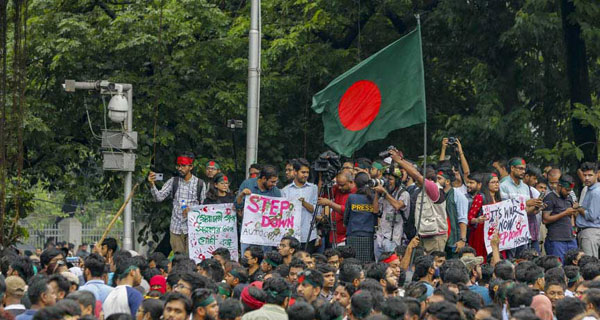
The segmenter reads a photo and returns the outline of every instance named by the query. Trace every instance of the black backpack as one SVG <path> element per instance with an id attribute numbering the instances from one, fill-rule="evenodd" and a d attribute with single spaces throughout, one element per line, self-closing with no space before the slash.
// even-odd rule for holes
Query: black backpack
<path id="1" fill-rule="evenodd" d="M 410 210 L 408 219 L 405 219 L 403 225 L 404 232 L 406 236 L 409 241 L 416 236 L 415 216 L 415 212 L 417 200 L 420 193 L 420 188 L 414 185 L 414 187 L 409 189 L 408 187 L 406 190 L 410 196 Z"/>
<path id="2" fill-rule="evenodd" d="M 202 179 L 198 178 L 197 193 L 197 199 L 199 204 L 202 204 L 204 199 L 203 196 L 204 187 L 205 183 Z M 182 179 L 179 177 L 174 177 L 171 195 L 172 199 L 175 199 L 175 196 L 178 189 L 180 179 Z"/>

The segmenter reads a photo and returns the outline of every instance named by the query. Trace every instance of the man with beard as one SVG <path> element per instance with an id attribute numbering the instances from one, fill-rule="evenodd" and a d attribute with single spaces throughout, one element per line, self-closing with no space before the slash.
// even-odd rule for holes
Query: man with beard
<path id="1" fill-rule="evenodd" d="M 161 202 L 169 196 L 171 196 L 173 200 L 172 214 L 170 226 L 170 244 L 173 252 L 183 253 L 187 255 L 188 251 L 187 228 L 187 214 L 192 206 L 201 204 L 204 200 L 203 196 L 205 182 L 192 174 L 194 158 L 193 153 L 184 153 L 177 157 L 177 166 L 178 176 L 170 178 L 159 191 L 155 185 L 156 175 L 153 171 L 149 173 L 148 180 L 151 186 L 151 193 L 154 201 Z"/>
<path id="2" fill-rule="evenodd" d="M 446 247 L 447 256 L 452 257 L 461 249 L 466 245 L 467 239 L 468 205 L 468 201 L 464 194 L 457 188 L 451 187 L 455 177 L 454 172 L 450 169 L 442 169 L 437 172 L 437 183 L 443 187 L 443 191 L 446 197 L 446 209 L 449 225 L 449 232 Z"/>
<path id="3" fill-rule="evenodd" d="M 584 183 L 588 190 L 586 195 L 578 209 L 578 214 L 576 220 L 577 226 L 579 229 L 578 236 L 580 248 L 588 255 L 598 257 L 600 245 L 600 185 L 597 181 L 598 175 L 597 167 L 594 163 L 586 162 L 582 164 L 581 169 L 584 179 Z"/>
<path id="4" fill-rule="evenodd" d="M 299 199 L 302 205 L 301 220 L 301 248 L 307 248 L 308 253 L 313 253 L 315 249 L 315 243 L 317 236 L 317 230 L 310 231 L 311 223 L 313 216 L 314 210 L 317 203 L 318 193 L 317 185 L 307 182 L 310 170 L 310 165 L 306 159 L 298 158 L 293 163 L 295 174 L 294 180 L 282 190 L 283 197 L 292 200 Z M 310 239 L 308 238 L 310 232 Z"/>
<path id="5" fill-rule="evenodd" d="M 291 160 L 287 160 L 285 166 L 285 178 L 286 178 L 285 182 L 288 183 L 292 183 L 295 178 L 295 172 L 294 168 L 293 163 L 295 160 L 296 159 L 289 159 Z"/>
<path id="6" fill-rule="evenodd" d="M 195 290 L 192 295 L 192 301 L 193 307 L 192 320 L 216 320 L 218 316 L 219 307 L 212 291 L 204 288 L 200 288 Z"/>
<path id="7" fill-rule="evenodd" d="M 466 196 L 469 202 L 469 208 L 470 208 L 476 195 L 480 192 L 482 185 L 483 176 L 479 173 L 475 173 L 464 180 L 466 180 L 466 184 L 467 190 Z"/>
<path id="8" fill-rule="evenodd" d="M 331 211 L 333 224 L 329 239 L 330 243 L 334 241 L 339 246 L 344 245 L 346 238 L 346 228 L 343 223 L 343 213 L 345 210 L 345 205 L 349 195 L 355 193 L 356 189 L 353 183 L 353 176 L 349 170 L 344 170 L 337 175 L 335 184 L 332 189 L 333 201 L 327 198 L 320 197 L 318 200 L 318 204 L 322 206 L 328 206 L 333 210 Z"/>
<path id="9" fill-rule="evenodd" d="M 278 171 L 273 165 L 264 165 L 257 177 L 247 179 L 240 184 L 238 195 L 237 193 L 235 204 L 237 210 L 243 211 L 245 201 L 245 197 L 251 194 L 255 194 L 273 197 L 281 197 L 281 190 L 276 186 L 278 181 Z M 249 246 L 249 244 L 241 243 L 241 251 L 244 252 Z M 271 250 L 271 247 L 264 246 L 262 250 L 266 252 Z"/>
<path id="10" fill-rule="evenodd" d="M 537 210 L 543 207 L 543 203 L 541 199 L 531 198 L 529 186 L 522 181 L 525 175 L 526 167 L 526 163 L 524 159 L 517 157 L 509 160 L 508 165 L 510 170 L 509 177 L 510 178 L 500 183 L 500 192 L 503 200 L 512 199 L 518 199 L 523 196 L 526 201 L 526 209 L 528 216 L 530 234 L 535 229 L 536 221 L 535 217 Z M 514 258 L 518 256 L 520 252 L 529 247 L 529 244 L 525 244 L 518 247 L 507 251 L 507 258 Z"/>
<path id="11" fill-rule="evenodd" d="M 574 182 L 571 176 L 565 175 L 560 178 L 556 189 L 551 191 L 544 199 L 544 203 L 546 206 L 543 210 L 543 221 L 546 225 L 548 230 L 544 245 L 547 255 L 553 255 L 559 257 L 563 262 L 565 253 L 570 250 L 578 248 L 572 229 L 572 217 L 577 216 L 579 210 L 574 205 L 569 195 L 574 186 Z"/>

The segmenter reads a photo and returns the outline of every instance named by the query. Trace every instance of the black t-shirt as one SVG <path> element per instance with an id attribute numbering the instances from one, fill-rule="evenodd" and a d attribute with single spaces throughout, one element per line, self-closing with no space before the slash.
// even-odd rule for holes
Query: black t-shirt
<path id="1" fill-rule="evenodd" d="M 569 241 L 573 239 L 571 216 L 566 216 L 552 223 L 547 223 L 546 226 L 548 230 L 546 239 L 553 241 Z M 548 206 L 544 209 L 544 213 L 549 211 L 552 215 L 560 214 L 559 213 L 564 211 L 568 208 L 572 207 L 573 204 L 570 197 L 564 198 L 560 197 L 556 192 L 550 192 L 544 199 L 544 203 Z"/>
<path id="2" fill-rule="evenodd" d="M 217 204 L 234 203 L 235 198 L 233 194 L 229 194 L 223 197 L 218 197 L 215 199 L 207 197 L 203 203 L 204 204 Z"/>

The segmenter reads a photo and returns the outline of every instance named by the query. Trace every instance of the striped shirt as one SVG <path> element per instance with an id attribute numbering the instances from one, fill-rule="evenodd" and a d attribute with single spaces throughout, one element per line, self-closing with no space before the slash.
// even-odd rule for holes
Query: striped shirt
<path id="1" fill-rule="evenodd" d="M 172 195 L 173 179 L 180 179 L 178 185 L 176 194 L 174 195 L 172 213 L 170 227 L 170 231 L 175 234 L 188 234 L 187 225 L 187 220 L 183 218 L 182 200 L 185 200 L 185 205 L 188 207 L 199 205 L 197 193 L 198 185 L 198 178 L 192 175 L 192 178 L 188 181 L 178 177 L 173 177 L 166 182 L 159 191 L 155 185 L 151 188 L 151 194 L 156 202 L 160 202 Z"/>

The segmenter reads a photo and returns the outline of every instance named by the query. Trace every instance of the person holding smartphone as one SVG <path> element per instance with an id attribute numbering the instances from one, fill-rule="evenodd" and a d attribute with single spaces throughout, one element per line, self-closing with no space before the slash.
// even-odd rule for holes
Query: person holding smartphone
<path id="1" fill-rule="evenodd" d="M 204 200 L 205 191 L 205 184 L 203 180 L 197 177 L 192 174 L 194 159 L 193 153 L 187 152 L 177 157 L 177 167 L 178 176 L 168 179 L 159 191 L 155 184 L 156 178 L 156 173 L 150 172 L 148 179 L 151 186 L 151 193 L 153 198 L 156 202 L 160 202 L 170 196 L 173 200 L 173 204 L 171 221 L 170 226 L 170 242 L 173 252 L 188 254 L 188 242 L 187 237 L 188 233 L 187 226 L 187 214 L 192 206 L 201 204 Z"/>

